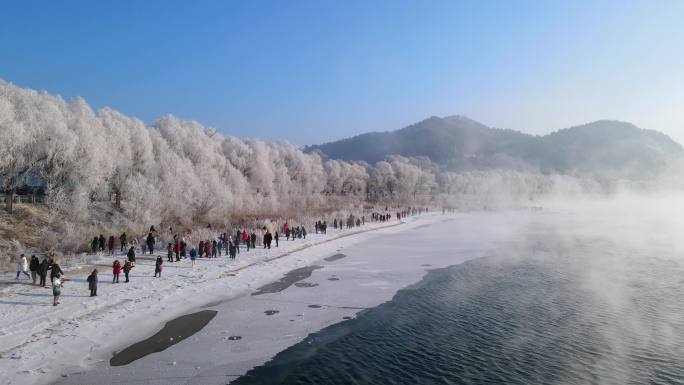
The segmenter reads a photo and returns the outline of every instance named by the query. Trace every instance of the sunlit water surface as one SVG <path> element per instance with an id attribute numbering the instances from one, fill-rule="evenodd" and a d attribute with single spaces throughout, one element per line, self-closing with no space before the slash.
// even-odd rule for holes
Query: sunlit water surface
<path id="1" fill-rule="evenodd" d="M 329 327 L 282 352 L 264 366 L 258 367 L 233 383 L 239 384 L 458 384 L 684 384 L 684 269 L 677 256 L 658 243 L 648 244 L 622 243 L 615 237 L 598 237 L 581 230 L 567 237 L 562 231 L 540 227 L 527 237 L 486 257 L 463 264 L 430 272 L 423 281 L 398 293 L 392 301 L 360 314 L 354 319 Z"/>

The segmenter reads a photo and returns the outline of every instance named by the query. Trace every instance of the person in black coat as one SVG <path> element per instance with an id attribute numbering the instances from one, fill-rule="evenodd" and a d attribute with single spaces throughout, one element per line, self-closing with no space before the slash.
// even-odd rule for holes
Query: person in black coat
<path id="1" fill-rule="evenodd" d="M 53 261 L 51 267 L 50 265 L 51 275 L 51 282 L 53 282 L 55 278 L 64 274 L 59 265 L 56 261 Z"/>
<path id="2" fill-rule="evenodd" d="M 230 259 L 235 259 L 236 253 L 236 247 L 233 241 L 229 241 L 229 245 L 228 248 Z"/>
<path id="3" fill-rule="evenodd" d="M 37 279 L 40 262 L 36 256 L 32 254 L 29 264 L 29 271 L 30 269 L 33 285 L 37 284 L 36 283 L 36 279 Z"/>
<path id="4" fill-rule="evenodd" d="M 47 258 L 44 257 L 39 266 L 38 271 L 40 277 L 40 281 L 39 285 L 43 287 L 47 286 L 46 285 L 46 279 L 48 270 L 50 270 L 50 265 L 47 259 Z"/>
<path id="5" fill-rule="evenodd" d="M 270 232 L 266 232 L 263 236 L 263 245 L 264 249 L 269 248 L 270 248 L 269 242 Z"/>
<path id="6" fill-rule="evenodd" d="M 161 277 L 161 275 L 163 267 L 163 260 L 161 256 L 158 256 L 155 263 L 155 270 L 154 277 L 158 277 L 157 276 Z"/>
<path id="7" fill-rule="evenodd" d="M 98 251 L 104 251 L 105 249 L 105 239 L 103 235 L 101 233 L 98 239 Z"/>
<path id="8" fill-rule="evenodd" d="M 146 244 L 147 242 L 148 249 L 150 253 L 150 255 L 152 255 L 154 251 L 155 240 L 154 236 L 152 232 L 150 232 L 147 237 Z"/>
<path id="9" fill-rule="evenodd" d="M 97 268 L 96 270 L 95 268 L 89 276 L 88 276 L 87 280 L 89 287 L 90 292 L 90 296 L 97 296 L 98 273 L 98 272 Z"/>
<path id="10" fill-rule="evenodd" d="M 135 263 L 136 260 L 135 251 L 134 247 L 130 247 L 127 253 L 127 258 L 129 262 L 134 263 Z"/>
<path id="11" fill-rule="evenodd" d="M 276 242 L 276 247 L 278 247 L 279 238 L 279 234 L 278 231 L 276 231 L 274 236 L 275 244 Z"/>
<path id="12" fill-rule="evenodd" d="M 127 244 L 127 236 L 125 232 L 123 232 L 119 238 L 120 242 L 120 252 L 123 252 L 124 248 L 126 248 Z"/>

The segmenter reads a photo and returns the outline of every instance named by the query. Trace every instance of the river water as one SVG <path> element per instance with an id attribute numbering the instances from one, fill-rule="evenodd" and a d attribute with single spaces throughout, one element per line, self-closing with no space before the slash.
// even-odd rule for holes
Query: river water
<path id="1" fill-rule="evenodd" d="M 555 223 L 546 221 L 528 224 L 523 236 L 485 257 L 431 272 L 419 283 L 398 292 L 391 301 L 358 314 L 356 318 L 325 328 L 279 354 L 273 359 L 236 380 L 233 384 L 630 384 L 684 384 L 684 269 L 678 248 L 671 242 L 669 229 L 655 228 L 642 221 L 629 221 L 624 218 L 604 217 L 597 221 L 583 219 Z"/>

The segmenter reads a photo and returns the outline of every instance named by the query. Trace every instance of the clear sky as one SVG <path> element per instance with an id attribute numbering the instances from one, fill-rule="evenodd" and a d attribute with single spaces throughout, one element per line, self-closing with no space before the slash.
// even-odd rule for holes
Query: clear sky
<path id="1" fill-rule="evenodd" d="M 0 78 L 18 85 L 70 97 L 81 96 L 96 108 L 108 106 L 151 123 L 168 113 L 215 127 L 226 134 L 270 140 L 285 139 L 296 144 L 318 143 L 369 131 L 396 129 L 434 115 L 465 115 L 488 125 L 538 134 L 599 119 L 619 119 L 662 131 L 684 143 L 684 1 L 476 1 L 321 0 L 303 1 L 30 1 L 0 0 Z"/>

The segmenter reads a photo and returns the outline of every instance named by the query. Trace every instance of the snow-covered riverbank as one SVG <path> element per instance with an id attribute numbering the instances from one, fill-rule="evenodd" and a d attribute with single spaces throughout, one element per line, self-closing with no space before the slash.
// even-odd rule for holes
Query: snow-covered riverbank
<path id="1" fill-rule="evenodd" d="M 510 228 L 529 219 L 532 214 L 519 212 L 509 216 L 499 213 L 474 213 L 449 216 L 433 215 L 414 219 L 408 224 L 334 241 L 297 254 L 299 261 L 295 264 L 285 258 L 274 261 L 285 275 L 277 274 L 280 280 L 262 287 L 251 286 L 251 294 L 193 309 L 217 311 L 216 315 L 204 329 L 161 352 L 153 353 L 123 366 L 110 367 L 108 354 L 83 373 L 73 373 L 59 380 L 59 384 L 125 383 L 144 384 L 225 384 L 254 367 L 262 364 L 284 349 L 300 341 L 311 333 L 355 315 L 361 310 L 374 307 L 392 298 L 398 290 L 419 281 L 429 269 L 449 266 L 485 255 L 511 232 Z M 254 281 L 253 275 L 260 274 L 258 269 L 245 269 L 240 279 Z M 145 340 L 164 325 L 160 324 L 139 340 Z"/>
<path id="2" fill-rule="evenodd" d="M 107 361 L 113 352 L 148 336 L 169 320 L 212 302 L 229 300 L 250 292 L 260 286 L 278 279 L 287 271 L 304 266 L 328 256 L 331 252 L 388 232 L 403 231 L 437 219 L 436 214 L 421 217 L 409 218 L 401 224 L 394 222 L 369 224 L 363 227 L 344 231 L 330 231 L 325 235 L 310 234 L 306 240 L 280 241 L 280 247 L 269 250 L 259 249 L 241 253 L 234 262 L 224 257 L 213 259 L 199 259 L 193 269 L 189 260 L 166 264 L 162 278 L 153 278 L 154 262 L 152 257 L 138 258 L 138 265 L 131 273 L 131 283 L 111 284 L 111 257 L 103 257 L 93 265 L 84 266 L 80 269 L 67 271 L 66 276 L 69 280 L 63 289 L 61 306 L 51 307 L 51 289 L 32 286 L 26 278 L 17 282 L 12 275 L 5 275 L 0 286 L 0 378 L 3 384 L 25 384 L 48 383 L 66 374 L 83 371 L 102 361 Z M 98 267 L 100 274 L 99 297 L 90 298 L 85 279 L 92 267 Z"/>

